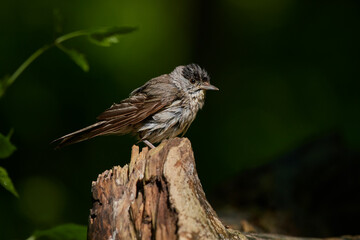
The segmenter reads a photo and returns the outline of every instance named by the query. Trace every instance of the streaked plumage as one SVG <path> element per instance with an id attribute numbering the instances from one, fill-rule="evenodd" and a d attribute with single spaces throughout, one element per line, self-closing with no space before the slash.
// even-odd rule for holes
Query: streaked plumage
<path id="1" fill-rule="evenodd" d="M 163 139 L 172 138 L 185 133 L 195 118 L 198 111 L 203 107 L 205 98 L 205 90 L 219 90 L 210 84 L 210 80 L 206 71 L 195 64 L 191 64 L 184 66 L 179 66 L 170 73 L 152 79 L 140 87 L 131 92 L 129 98 L 125 99 L 118 104 L 114 104 L 108 109 L 97 117 L 98 122 L 87 127 L 66 135 L 54 141 L 58 143 L 58 147 L 60 147 L 79 142 L 101 135 L 120 135 L 132 133 L 138 135 L 139 139 L 151 147 L 153 147 L 152 143 L 157 143 L 162 141 Z"/>

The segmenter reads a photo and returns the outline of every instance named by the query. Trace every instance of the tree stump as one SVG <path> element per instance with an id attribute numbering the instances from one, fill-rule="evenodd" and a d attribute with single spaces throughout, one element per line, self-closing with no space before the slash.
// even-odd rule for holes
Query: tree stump
<path id="1" fill-rule="evenodd" d="M 163 141 L 159 146 L 149 151 L 146 146 L 140 153 L 138 146 L 133 146 L 130 164 L 123 167 L 117 166 L 99 175 L 97 181 L 92 183 L 93 206 L 90 211 L 88 233 L 88 240 L 127 240 L 136 239 L 149 240 L 153 239 L 160 240 L 167 240 L 178 239 L 182 240 L 199 239 L 203 240 L 210 239 L 284 239 L 295 240 L 300 238 L 266 234 L 244 233 L 227 228 L 222 224 L 217 215 L 206 199 L 196 170 L 194 157 L 190 141 L 185 138 L 176 138 L 169 140 Z"/>
<path id="2" fill-rule="evenodd" d="M 185 138 L 176 138 L 165 141 L 157 147 L 149 151 L 146 146 L 139 154 L 139 146 L 133 146 L 130 164 L 123 167 L 117 166 L 99 175 L 97 181 L 92 183 L 93 205 L 89 218 L 88 239 L 94 240 L 105 239 L 155 239 L 159 240 L 184 239 L 240 239 L 245 237 L 234 231 L 225 228 L 218 218 L 215 212 L 207 201 L 196 171 L 194 156 L 191 147 L 190 141 Z"/>

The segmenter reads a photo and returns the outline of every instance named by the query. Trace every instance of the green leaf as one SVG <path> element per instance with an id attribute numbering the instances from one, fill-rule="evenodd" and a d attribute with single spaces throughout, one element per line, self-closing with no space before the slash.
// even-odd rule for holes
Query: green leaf
<path id="1" fill-rule="evenodd" d="M 74 49 L 69 49 L 63 46 L 64 45 L 57 44 L 57 47 L 60 49 L 70 57 L 83 71 L 88 72 L 89 70 L 89 65 L 84 55 L 84 54 L 81 53 Z"/>
<path id="2" fill-rule="evenodd" d="M 74 224 L 69 223 L 71 224 L 66 224 L 57 226 L 53 228 L 47 230 L 35 231 L 33 235 L 26 240 L 29 240 L 45 239 L 54 240 L 86 240 L 87 236 L 87 227 L 82 225 Z"/>
<path id="3" fill-rule="evenodd" d="M 89 36 L 91 41 L 92 42 L 101 46 L 107 47 L 119 42 L 120 38 L 124 35 L 132 32 L 136 30 L 138 28 L 132 27 L 112 27 L 110 28 L 106 28 L 92 32 Z"/>
<path id="4" fill-rule="evenodd" d="M 0 159 L 2 158 L 6 158 L 10 156 L 16 149 L 16 147 L 10 142 L 10 138 L 12 134 L 13 131 L 11 130 L 9 134 L 6 137 L 0 133 Z"/>
<path id="5" fill-rule="evenodd" d="M 11 180 L 8 175 L 7 170 L 1 167 L 0 168 L 0 185 L 2 185 L 5 189 L 9 191 L 14 195 L 17 197 L 19 197 L 19 196 Z"/>

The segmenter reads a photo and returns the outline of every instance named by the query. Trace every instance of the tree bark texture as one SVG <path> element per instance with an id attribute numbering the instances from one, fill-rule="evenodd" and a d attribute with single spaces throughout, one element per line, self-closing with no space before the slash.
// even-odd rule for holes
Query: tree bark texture
<path id="1" fill-rule="evenodd" d="M 97 181 L 92 183 L 93 206 L 90 211 L 88 233 L 88 240 L 127 240 L 135 239 L 150 240 L 154 239 L 158 240 L 223 239 L 283 239 L 296 240 L 301 238 L 287 237 L 278 235 L 242 233 L 228 228 L 223 225 L 206 199 L 196 170 L 194 157 L 190 141 L 185 138 L 175 138 L 170 140 L 163 141 L 159 146 L 149 151 L 146 146 L 139 153 L 139 147 L 133 145 L 130 164 L 123 167 L 117 166 L 99 175 Z"/>

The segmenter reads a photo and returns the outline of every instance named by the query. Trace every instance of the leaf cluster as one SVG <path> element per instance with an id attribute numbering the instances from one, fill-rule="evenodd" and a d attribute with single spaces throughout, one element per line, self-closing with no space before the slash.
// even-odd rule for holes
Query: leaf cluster
<path id="1" fill-rule="evenodd" d="M 55 46 L 69 56 L 70 59 L 81 68 L 85 72 L 89 71 L 89 65 L 85 55 L 77 50 L 65 47 L 62 43 L 66 41 L 74 38 L 83 36 L 87 36 L 89 40 L 93 43 L 103 47 L 108 47 L 119 42 L 122 36 L 126 34 L 130 33 L 136 30 L 136 27 L 130 27 L 125 26 L 121 27 L 111 27 L 99 28 L 92 30 L 81 30 L 69 33 L 59 37 L 54 40 L 51 44 L 45 45 L 33 53 L 27 60 L 23 62 L 15 72 L 11 75 L 7 75 L 1 78 L 0 79 L 0 98 L 4 95 L 8 87 L 12 85 L 15 81 L 29 65 L 41 55 L 49 49 Z"/>

